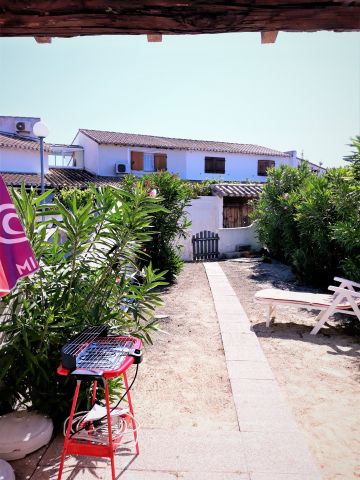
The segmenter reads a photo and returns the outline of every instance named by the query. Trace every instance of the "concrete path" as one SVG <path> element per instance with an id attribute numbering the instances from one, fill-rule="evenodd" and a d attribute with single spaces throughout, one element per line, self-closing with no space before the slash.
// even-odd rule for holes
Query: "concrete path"
<path id="1" fill-rule="evenodd" d="M 306 443 L 288 407 L 258 340 L 253 332 L 248 318 L 225 274 L 218 263 L 204 263 L 213 297 L 221 332 L 228 371 L 238 418 L 239 430 L 248 473 L 252 480 L 313 480 L 322 478 L 310 454 Z"/>
<path id="2" fill-rule="evenodd" d="M 117 479 L 129 480 L 320 480 L 320 476 L 308 451 L 307 446 L 287 406 L 255 334 L 251 330 L 247 315 L 218 263 L 204 263 L 220 326 L 226 361 L 239 425 L 239 431 L 205 431 L 198 428 L 171 431 L 162 429 L 139 429 L 140 457 L 133 457 L 134 444 L 123 444 L 116 458 Z M 56 480 L 64 437 L 58 436 L 49 446 L 21 461 L 13 462 L 18 480 Z M 111 470 L 107 460 L 67 456 L 62 480 L 111 480 Z"/>

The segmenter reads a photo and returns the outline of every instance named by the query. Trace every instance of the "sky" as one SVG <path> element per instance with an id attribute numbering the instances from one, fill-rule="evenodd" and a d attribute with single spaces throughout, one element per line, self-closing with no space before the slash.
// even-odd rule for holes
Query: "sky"
<path id="1" fill-rule="evenodd" d="M 41 117 L 51 131 L 46 141 L 53 143 L 71 143 L 79 128 L 83 128 L 184 138 L 255 144 L 283 151 L 296 150 L 299 156 L 326 167 L 344 165 L 343 156 L 350 153 L 350 138 L 360 134 L 360 32 L 340 33 L 328 32 L 306 33 L 280 33 L 275 44 L 261 45 L 259 33 L 171 36 L 164 36 L 162 43 L 148 43 L 145 36 L 101 36 L 64 39 L 54 38 L 51 44 L 37 44 L 33 38 L 0 38 L 0 115 Z"/>

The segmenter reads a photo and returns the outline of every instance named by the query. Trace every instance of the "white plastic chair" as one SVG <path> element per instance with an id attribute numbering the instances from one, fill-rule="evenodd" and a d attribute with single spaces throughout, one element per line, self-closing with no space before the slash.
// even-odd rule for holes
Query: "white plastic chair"
<path id="1" fill-rule="evenodd" d="M 276 289 L 267 289 L 258 291 L 255 295 L 255 301 L 269 305 L 268 314 L 265 326 L 269 327 L 271 319 L 275 318 L 276 308 L 279 305 L 284 305 L 314 309 L 318 309 L 321 311 L 315 319 L 316 324 L 310 333 L 313 335 L 317 334 L 320 329 L 332 314 L 336 313 L 340 313 L 357 316 L 360 322 L 360 284 L 340 277 L 335 277 L 334 281 L 338 282 L 340 286 L 329 286 L 327 289 L 335 293 L 331 294 L 318 294 L 302 292 L 298 292 Z"/>

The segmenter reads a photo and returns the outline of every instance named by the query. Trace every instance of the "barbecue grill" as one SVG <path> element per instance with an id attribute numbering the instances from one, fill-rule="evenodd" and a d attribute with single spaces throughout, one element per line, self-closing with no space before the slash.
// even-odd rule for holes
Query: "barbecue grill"
<path id="1" fill-rule="evenodd" d="M 65 456 L 69 454 L 111 458 L 112 480 L 115 480 L 115 469 L 114 454 L 131 424 L 135 442 L 136 454 L 139 455 L 136 424 L 131 400 L 130 391 L 136 377 L 138 366 L 142 360 L 141 341 L 131 336 L 125 336 L 109 335 L 107 325 L 95 325 L 87 328 L 64 345 L 61 350 L 61 363 L 57 371 L 60 375 L 72 375 L 76 380 L 76 386 L 70 414 L 64 425 L 65 440 L 59 469 L 58 480 L 61 480 Z M 75 413 L 77 401 L 82 381 L 89 381 L 93 382 L 92 403 L 92 409 L 88 412 Z M 125 392 L 115 407 L 111 408 L 109 398 L 108 379 L 123 376 Z M 96 398 L 98 386 L 100 381 L 104 388 L 105 394 L 105 406 L 100 406 Z M 127 371 L 134 363 L 136 367 L 136 372 L 130 387 L 127 378 Z M 128 403 L 128 408 L 117 408 L 125 396 Z"/>

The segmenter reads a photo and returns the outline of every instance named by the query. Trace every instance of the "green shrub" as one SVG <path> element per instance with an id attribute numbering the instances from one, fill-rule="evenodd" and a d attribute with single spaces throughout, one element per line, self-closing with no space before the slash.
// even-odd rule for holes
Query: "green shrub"
<path id="1" fill-rule="evenodd" d="M 146 246 L 147 261 L 151 261 L 154 268 L 162 271 L 166 271 L 166 281 L 173 282 L 183 265 L 178 244 L 178 239 L 186 237 L 186 231 L 190 225 L 186 215 L 186 206 L 190 205 L 191 194 L 187 182 L 180 180 L 177 176 L 167 172 L 159 172 L 147 175 L 140 179 L 133 176 L 128 176 L 124 181 L 125 188 L 130 192 L 137 185 L 149 193 L 152 189 L 156 189 L 158 195 L 158 199 L 166 209 L 160 210 L 154 213 L 151 226 L 152 232 L 152 240 Z"/>
<path id="2" fill-rule="evenodd" d="M 305 282 L 324 287 L 329 285 L 336 274 L 355 280 L 360 280 L 360 185 L 355 167 L 329 169 L 321 176 L 312 173 L 304 163 L 297 169 L 285 166 L 269 171 L 268 181 L 260 198 L 255 204 L 254 219 L 258 220 L 258 234 L 260 240 L 272 256 L 291 265 L 297 276 Z"/>
<path id="3" fill-rule="evenodd" d="M 81 189 L 75 188 L 67 188 L 63 189 L 56 193 L 56 197 L 69 209 L 73 208 L 72 207 L 72 203 L 74 195 L 76 195 L 77 207 L 78 208 L 82 207 L 88 203 L 89 199 L 94 200 L 94 193 L 92 188 Z"/>
<path id="4" fill-rule="evenodd" d="M 27 194 L 24 187 L 19 191 L 12 190 L 12 194 L 16 207 L 41 268 L 39 272 L 28 278 L 21 280 L 15 290 L 1 299 L 3 318 L 0 329 L 4 334 L 0 355 L 0 383 L 1 387 L 0 408 L 3 412 L 11 406 L 26 405 L 51 416 L 57 425 L 67 415 L 74 387 L 70 379 L 57 376 L 56 369 L 59 364 L 61 347 L 75 334 L 83 330 L 86 326 L 96 324 L 107 324 L 118 332 L 131 334 L 151 343 L 150 331 L 156 327 L 152 319 L 154 309 L 160 301 L 156 287 L 164 284 L 163 275 L 154 272 L 151 265 L 140 271 L 137 265 L 145 244 L 151 240 L 150 226 L 154 216 L 162 210 L 157 199 L 150 198 L 147 192 L 136 186 L 132 192 L 125 192 L 109 188 L 96 190 L 91 188 L 92 194 L 79 207 L 77 191 L 68 196 L 68 207 L 55 197 L 54 205 L 42 205 L 34 190 Z M 48 242 L 49 224 L 53 224 L 52 239 Z M 59 242 L 60 231 L 65 233 L 65 241 Z M 38 221 L 43 215 L 46 221 Z"/>

